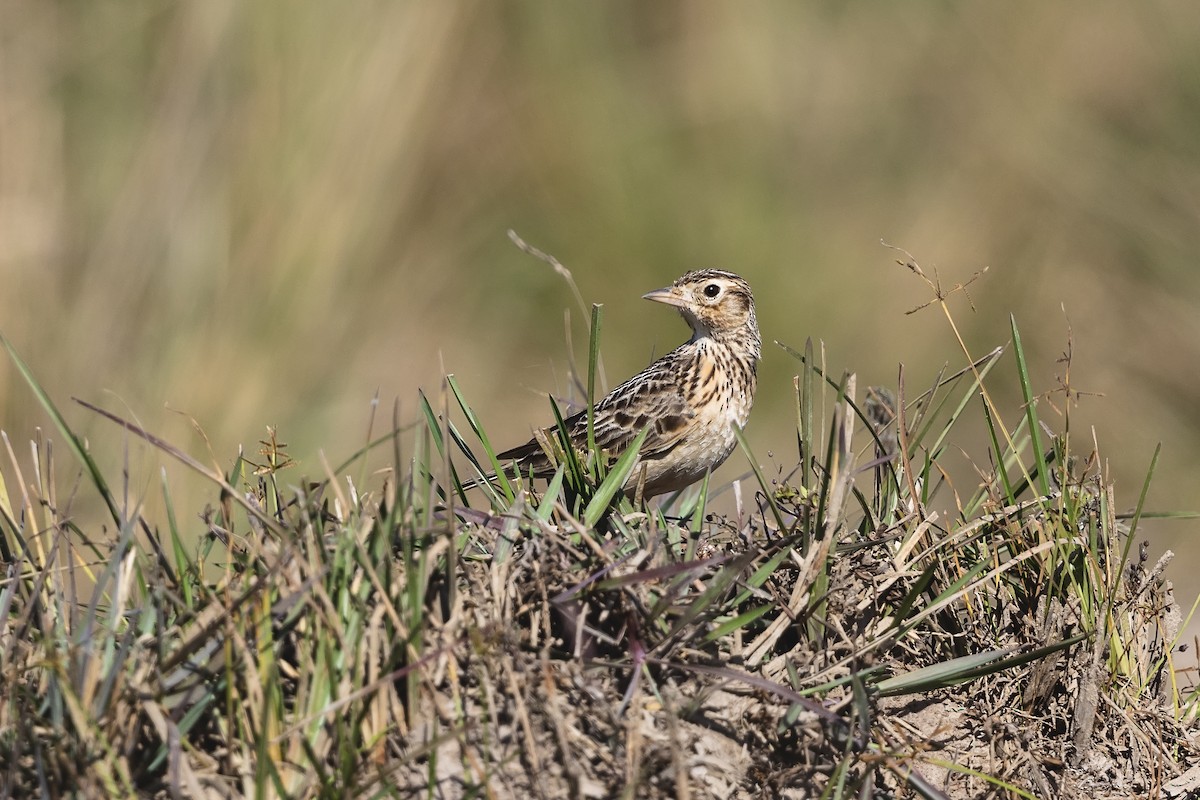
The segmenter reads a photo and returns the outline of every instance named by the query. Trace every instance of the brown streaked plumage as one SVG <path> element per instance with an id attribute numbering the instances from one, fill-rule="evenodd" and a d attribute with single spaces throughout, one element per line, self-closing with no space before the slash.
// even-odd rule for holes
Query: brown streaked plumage
<path id="1" fill-rule="evenodd" d="M 737 443 L 732 426 L 745 426 L 756 389 L 756 367 L 762 351 L 751 290 L 746 281 L 734 273 L 718 270 L 698 270 L 683 275 L 670 286 L 648 293 L 644 298 L 676 307 L 692 329 L 692 338 L 613 390 L 594 406 L 594 433 L 597 447 L 611 456 L 618 456 L 644 428 L 650 427 L 628 486 L 642 484 L 645 498 L 679 490 L 700 479 L 725 461 Z M 552 475 L 555 467 L 542 442 L 556 442 L 554 428 L 546 429 L 525 444 L 498 455 L 501 462 L 516 463 L 522 474 Z M 566 420 L 573 446 L 587 450 L 587 415 L 581 411 Z"/>

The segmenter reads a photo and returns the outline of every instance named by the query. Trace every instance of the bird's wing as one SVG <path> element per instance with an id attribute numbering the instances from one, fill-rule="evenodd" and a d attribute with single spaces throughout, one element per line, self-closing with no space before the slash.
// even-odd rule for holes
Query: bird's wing
<path id="1" fill-rule="evenodd" d="M 637 375 L 617 387 L 596 405 L 594 416 L 596 446 L 614 456 L 622 453 L 639 433 L 648 427 L 649 431 L 640 451 L 640 459 L 651 460 L 665 456 L 681 441 L 695 415 L 686 400 L 681 379 L 680 351 L 676 350 L 654 363 Z M 586 414 L 579 414 L 573 419 L 572 440 L 586 447 L 587 431 Z"/>
<path id="2" fill-rule="evenodd" d="M 642 430 L 649 426 L 649 431 L 640 451 L 641 460 L 650 460 L 665 457 L 683 438 L 694 415 L 684 396 L 684 387 L 680 381 L 682 352 L 676 350 L 660 359 L 610 392 L 596 405 L 594 413 L 594 432 L 597 448 L 615 456 L 623 452 Z M 496 457 L 503 463 L 518 462 L 523 472 L 528 473 L 531 468 L 539 477 L 552 472 L 553 466 L 538 438 L 544 439 L 553 448 L 556 441 L 555 427 L 545 429 L 527 443 L 501 453 Z M 587 414 L 581 411 L 564 420 L 575 447 L 584 450 L 587 446 Z"/>

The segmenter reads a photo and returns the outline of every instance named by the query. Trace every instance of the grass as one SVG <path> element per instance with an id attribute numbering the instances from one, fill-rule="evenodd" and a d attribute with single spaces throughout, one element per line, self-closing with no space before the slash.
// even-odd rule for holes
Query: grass
<path id="1" fill-rule="evenodd" d="M 1052 397 L 1035 393 L 1015 318 L 1010 342 L 978 358 L 961 342 L 944 291 L 930 283 L 966 366 L 940 375 L 922 391 L 870 387 L 861 405 L 855 375 L 833 376 L 813 343 L 781 349 L 795 359 L 796 464 L 788 474 L 768 475 L 742 439 L 749 476 L 727 488 L 705 483 L 650 509 L 623 493 L 633 453 L 611 465 L 565 448 L 560 471 L 544 486 L 516 477 L 463 489 L 500 465 L 484 426 L 452 376 L 406 426 L 395 411 L 385 433 L 312 480 L 296 475 L 286 448 L 272 431 L 256 458 L 239 453 L 228 470 L 210 468 L 135 424 L 89 403 L 82 404 L 194 470 L 212 488 L 199 535 L 172 504 L 173 485 L 162 479 L 165 522 L 150 521 L 111 468 L 100 465 L 7 341 L 8 352 L 68 448 L 69 470 L 50 440 L 39 436 L 21 458 L 6 437 L 7 463 L 0 471 L 0 543 L 8 570 L 0 589 L 0 773 L 5 796 L 488 797 L 1157 797 L 1184 785 L 1200 758 L 1193 732 L 1198 700 L 1176 659 L 1184 615 L 1144 548 L 1132 555 L 1146 495 L 1124 516 L 1096 445 L 1070 431 L 1071 386 L 1065 381 L 1061 430 L 1042 416 Z M 955 428 L 975 414 L 989 434 L 969 482 L 948 466 Z M 86 492 L 102 498 L 108 521 L 81 525 L 72 510 Z M 989 386 L 1015 379 L 1026 402 L 1019 410 L 1000 408 Z M 595 396 L 601 316 L 595 310 L 586 387 Z"/>

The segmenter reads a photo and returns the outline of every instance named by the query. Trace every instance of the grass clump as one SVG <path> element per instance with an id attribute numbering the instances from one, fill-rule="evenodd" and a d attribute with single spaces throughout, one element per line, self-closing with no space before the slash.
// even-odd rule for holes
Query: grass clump
<path id="1" fill-rule="evenodd" d="M 314 481 L 296 477 L 285 446 L 271 433 L 256 462 L 241 454 L 227 471 L 209 468 L 133 423 L 86 405 L 210 480 L 215 499 L 196 525 L 181 524 L 163 480 L 167 522 L 157 525 L 111 491 L 105 473 L 10 348 L 79 467 L 83 486 L 61 491 L 56 450 L 40 436 L 23 460 L 8 443 L 0 503 L 5 579 L 0 589 L 0 771 L 8 795 L 324 797 L 1187 797 L 1200 760 L 1195 733 L 1196 695 L 1178 684 L 1177 646 L 1184 616 L 1145 550 L 1131 554 L 1143 508 L 1123 516 L 1094 442 L 1079 450 L 1066 414 L 1062 431 L 1041 419 L 1015 320 L 1010 343 L 943 375 L 914 395 L 905 384 L 859 393 L 854 374 L 833 379 L 813 343 L 794 351 L 798 457 L 794 468 L 768 475 L 742 441 L 753 473 L 729 487 L 702 485 L 649 510 L 621 492 L 631 458 L 609 465 L 566 449 L 562 466 L 545 487 L 509 477 L 466 491 L 464 484 L 500 467 L 483 425 L 452 377 L 436 398 L 422 397 L 419 423 L 399 425 Z M 952 431 L 969 415 L 981 416 L 990 446 L 975 461 L 978 479 L 969 492 L 947 464 Z M 82 529 L 71 511 L 83 490 L 100 495 L 112 525 Z M 1013 423 L 987 387 L 1012 371 L 1026 401 Z M 600 317 L 594 314 L 588 386 L 593 393 Z"/>

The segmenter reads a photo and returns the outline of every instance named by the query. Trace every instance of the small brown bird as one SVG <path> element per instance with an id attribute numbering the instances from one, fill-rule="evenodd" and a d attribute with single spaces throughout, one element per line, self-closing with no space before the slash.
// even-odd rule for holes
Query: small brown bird
<path id="1" fill-rule="evenodd" d="M 645 429 L 650 428 L 627 486 L 641 486 L 645 498 L 683 489 L 723 463 L 737 444 L 733 427 L 746 425 L 756 387 L 756 368 L 762 349 L 751 290 L 747 282 L 736 274 L 718 270 L 698 270 L 683 275 L 670 286 L 647 293 L 642 297 L 676 307 L 692 329 L 692 338 L 610 392 L 594 408 L 595 446 L 615 458 Z M 546 429 L 523 445 L 499 454 L 500 462 L 515 462 L 522 474 L 549 477 L 556 468 L 543 443 L 556 442 L 555 428 Z M 587 414 L 581 411 L 565 420 L 573 447 L 585 452 L 587 446 Z"/>

